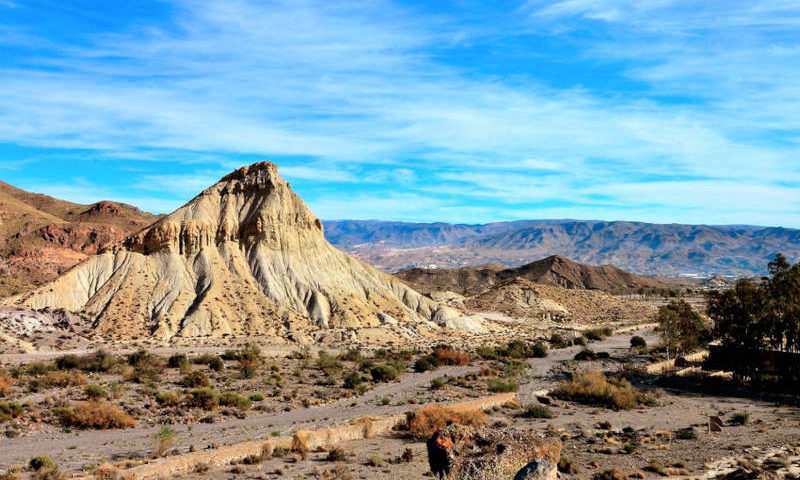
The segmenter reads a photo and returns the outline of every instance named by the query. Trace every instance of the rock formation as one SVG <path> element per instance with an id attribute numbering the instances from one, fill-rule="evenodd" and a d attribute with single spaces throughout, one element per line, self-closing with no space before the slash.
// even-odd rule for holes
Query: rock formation
<path id="1" fill-rule="evenodd" d="M 535 431 L 506 428 L 481 427 L 476 429 L 453 423 L 437 431 L 426 443 L 430 468 L 435 477 L 456 480 L 495 478 L 514 478 L 516 474 L 533 462 L 540 461 L 555 465 L 559 460 L 563 443 L 557 438 L 540 436 Z M 554 469 L 547 469 L 551 477 L 541 476 L 542 480 L 548 480 L 555 475 Z"/>
<path id="2" fill-rule="evenodd" d="M 128 205 L 105 201 L 90 205 L 82 205 L 60 200 L 44 195 L 31 193 L 4 183 L 0 181 L 0 297 L 30 290 L 53 279 L 103 247 L 121 240 L 126 236 L 152 223 L 157 217 Z"/>
<path id="3" fill-rule="evenodd" d="M 86 260 L 56 280 L 28 294 L 11 298 L 6 302 L 35 309 L 61 308 L 84 315 L 102 336 L 126 339 L 153 336 L 160 338 L 259 334 L 285 337 L 320 329 L 362 329 L 387 325 L 409 337 L 432 327 L 439 305 L 391 277 L 335 249 L 324 238 L 322 224 L 278 174 L 275 164 L 263 162 L 236 170 L 174 212 Z M 459 320 L 451 315 L 439 314 L 445 324 Z"/>
<path id="4" fill-rule="evenodd" d="M 624 292 L 640 289 L 663 288 L 667 286 L 652 278 L 637 275 L 611 265 L 593 266 L 582 264 L 557 255 L 553 255 L 518 267 L 504 268 L 497 263 L 474 267 L 463 267 L 455 269 L 430 269 L 414 268 L 394 273 L 419 292 L 426 293 L 439 290 L 447 290 L 467 295 L 472 295 L 483 292 L 496 283 L 506 280 L 519 278 L 542 284 L 571 289 L 601 290 L 615 292 Z"/>
<path id="5" fill-rule="evenodd" d="M 499 283 L 480 294 L 468 298 L 463 302 L 467 310 L 479 312 L 498 312 L 513 318 L 538 320 L 558 323 L 597 324 L 615 322 L 631 322 L 638 323 L 653 317 L 654 309 L 644 303 L 618 298 L 601 291 L 569 289 L 534 283 L 523 278 L 513 278 Z"/>

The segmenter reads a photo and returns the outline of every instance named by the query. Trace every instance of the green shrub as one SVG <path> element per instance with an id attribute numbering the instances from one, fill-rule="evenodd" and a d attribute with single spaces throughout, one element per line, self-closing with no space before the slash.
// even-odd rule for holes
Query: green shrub
<path id="1" fill-rule="evenodd" d="M 50 367 L 42 362 L 38 361 L 34 361 L 27 365 L 26 370 L 27 374 L 31 376 L 38 376 L 43 375 L 49 371 L 50 371 Z"/>
<path id="2" fill-rule="evenodd" d="M 77 368 L 82 364 L 78 356 L 73 354 L 68 354 L 63 356 L 56 359 L 55 362 L 56 367 L 60 370 L 68 370 Z"/>
<path id="3" fill-rule="evenodd" d="M 25 411 L 23 407 L 17 402 L 0 401 L 0 422 L 3 422 L 21 416 Z"/>
<path id="4" fill-rule="evenodd" d="M 156 401 L 159 405 L 167 407 L 172 406 L 177 406 L 180 401 L 179 395 L 175 392 L 158 392 L 155 397 Z"/>
<path id="5" fill-rule="evenodd" d="M 43 471 L 53 470 L 58 468 L 58 466 L 52 458 L 47 455 L 40 455 L 30 459 L 28 465 L 30 470 L 38 472 Z"/>
<path id="6" fill-rule="evenodd" d="M 597 360 L 597 355 L 592 349 L 584 348 L 574 356 L 574 360 L 580 361 L 593 360 Z"/>
<path id="7" fill-rule="evenodd" d="M 550 409 L 544 405 L 534 403 L 526 406 L 520 416 L 526 418 L 534 418 L 549 419 L 553 417 L 553 415 Z"/>
<path id="8" fill-rule="evenodd" d="M 414 370 L 417 372 L 423 372 L 428 371 L 435 370 L 441 365 L 441 361 L 433 355 L 424 355 L 417 359 L 414 365 Z"/>
<path id="9" fill-rule="evenodd" d="M 628 454 L 633 454 L 636 450 L 636 446 L 630 443 L 625 443 L 623 446 L 623 450 Z"/>
<path id="10" fill-rule="evenodd" d="M 107 398 L 107 393 L 104 388 L 99 385 L 95 384 L 90 384 L 85 386 L 84 391 L 88 399 L 96 399 Z"/>
<path id="11" fill-rule="evenodd" d="M 265 398 L 263 394 L 257 392 L 249 395 L 249 399 L 254 402 L 263 401 Z"/>
<path id="12" fill-rule="evenodd" d="M 533 345 L 531 352 L 531 356 L 534 358 L 544 358 L 548 356 L 548 351 L 546 346 L 542 342 L 538 342 Z"/>
<path id="13" fill-rule="evenodd" d="M 496 348 L 490 347 L 482 346 L 477 348 L 476 353 L 477 355 L 486 360 L 498 360 L 498 352 Z"/>
<path id="14" fill-rule="evenodd" d="M 212 389 L 203 387 L 201 388 L 195 388 L 190 391 L 187 400 L 187 402 L 190 406 L 200 408 L 207 410 L 214 410 L 219 404 L 219 399 L 217 394 Z"/>
<path id="15" fill-rule="evenodd" d="M 599 327 L 585 330 L 582 332 L 584 337 L 591 341 L 597 341 L 602 340 L 607 337 L 613 335 L 613 330 L 609 327 Z"/>
<path id="16" fill-rule="evenodd" d="M 572 341 L 566 338 L 558 333 L 553 333 L 549 340 L 550 344 L 555 348 L 564 348 L 568 347 L 572 345 Z"/>
<path id="17" fill-rule="evenodd" d="M 675 436 L 676 438 L 684 440 L 692 440 L 697 438 L 696 430 L 692 426 L 687 428 L 681 429 L 676 431 Z"/>
<path id="18" fill-rule="evenodd" d="M 639 336 L 633 336 L 630 340 L 630 347 L 633 349 L 640 349 L 645 348 L 647 347 L 647 343 L 645 339 L 643 337 Z"/>
<path id="19" fill-rule="evenodd" d="M 587 342 L 585 338 L 586 337 L 581 336 L 580 337 L 576 337 L 573 341 L 574 346 L 575 345 L 582 346 L 586 346 Z"/>
<path id="20" fill-rule="evenodd" d="M 385 406 L 390 404 L 391 400 L 389 397 L 382 397 L 381 402 L 381 404 Z"/>
<path id="21" fill-rule="evenodd" d="M 739 425 L 745 425 L 749 422 L 750 414 L 747 412 L 736 412 L 735 414 L 734 412 L 732 419 L 732 423 Z"/>
<path id="22" fill-rule="evenodd" d="M 260 353 L 258 350 L 250 349 L 241 350 L 238 360 L 240 364 L 240 371 L 245 379 L 254 377 L 258 369 L 260 362 Z"/>
<path id="23" fill-rule="evenodd" d="M 216 355 L 210 354 L 203 354 L 192 359 L 192 363 L 199 364 L 208 365 L 211 370 L 218 372 L 224 370 L 224 363 L 223 359 Z"/>
<path id="24" fill-rule="evenodd" d="M 489 391 L 494 393 L 503 392 L 515 392 L 519 390 L 519 385 L 515 382 L 511 380 L 505 381 L 501 379 L 497 378 L 493 378 L 488 380 L 487 385 Z"/>
<path id="25" fill-rule="evenodd" d="M 165 364 L 162 358 L 144 350 L 140 350 L 128 355 L 127 360 L 128 364 L 135 367 L 148 367 L 160 373 L 165 369 Z"/>
<path id="26" fill-rule="evenodd" d="M 381 382 L 386 382 L 395 380 L 398 376 L 398 372 L 396 368 L 390 365 L 378 365 L 374 367 L 370 372 L 374 381 Z"/>
<path id="27" fill-rule="evenodd" d="M 180 383 L 187 388 L 206 387 L 210 387 L 210 381 L 207 375 L 200 371 L 193 371 L 183 377 Z"/>
<path id="28" fill-rule="evenodd" d="M 154 458 L 159 458 L 163 456 L 172 445 L 176 442 L 177 436 L 177 432 L 168 426 L 164 426 L 157 432 L 153 436 L 154 452 L 153 454 Z"/>
<path id="29" fill-rule="evenodd" d="M 113 355 L 103 350 L 98 350 L 79 359 L 79 369 L 90 372 L 107 372 L 115 365 L 116 359 Z"/>
<path id="30" fill-rule="evenodd" d="M 223 392 L 219 397 L 219 404 L 223 406 L 235 407 L 236 408 L 243 411 L 249 409 L 251 405 L 251 401 L 248 398 L 231 391 Z"/>
<path id="31" fill-rule="evenodd" d="M 355 389 L 363 382 L 363 378 L 356 372 L 351 372 L 345 376 L 343 384 L 344 388 L 351 389 Z"/>
<path id="32" fill-rule="evenodd" d="M 338 372 L 342 369 L 342 365 L 339 359 L 335 356 L 328 354 L 324 352 L 320 352 L 316 364 L 317 368 L 329 375 L 331 375 Z"/>
<path id="33" fill-rule="evenodd" d="M 526 343 L 520 340 L 514 340 L 509 343 L 505 349 L 498 348 L 498 355 L 503 356 L 514 358 L 526 358 L 528 350 Z"/>
<path id="34" fill-rule="evenodd" d="M 444 378 L 440 377 L 436 377 L 438 378 L 433 378 L 431 381 L 431 389 L 437 390 L 443 388 L 445 382 Z"/>
<path id="35" fill-rule="evenodd" d="M 169 357 L 167 364 L 168 368 L 180 368 L 184 367 L 188 364 L 188 360 L 186 354 L 174 354 Z"/>
<path id="36" fill-rule="evenodd" d="M 522 374 L 528 368 L 528 364 L 524 361 L 520 360 L 512 360 L 507 363 L 504 369 L 504 376 L 509 377 L 516 377 Z"/>
<path id="37" fill-rule="evenodd" d="M 357 363 L 361 361 L 363 357 L 361 353 L 358 349 L 350 349 L 340 354 L 339 358 L 343 361 L 348 361 Z"/>

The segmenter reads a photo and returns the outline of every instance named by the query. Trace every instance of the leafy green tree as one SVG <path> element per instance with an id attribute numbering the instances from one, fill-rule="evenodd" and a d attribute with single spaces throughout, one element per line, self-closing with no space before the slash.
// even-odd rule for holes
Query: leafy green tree
<path id="1" fill-rule="evenodd" d="M 711 338 L 711 328 L 704 318 L 698 313 L 684 300 L 674 300 L 669 303 L 660 307 L 657 316 L 663 344 L 667 350 L 667 357 L 673 351 L 676 356 L 679 352 L 684 353 L 693 351 L 707 344 Z"/>

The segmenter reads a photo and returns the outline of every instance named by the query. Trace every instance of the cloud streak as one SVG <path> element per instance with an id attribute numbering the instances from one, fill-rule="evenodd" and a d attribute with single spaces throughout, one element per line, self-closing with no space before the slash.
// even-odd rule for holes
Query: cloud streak
<path id="1" fill-rule="evenodd" d="M 0 63 L 0 144 L 92 159 L 73 164 L 95 184 L 107 182 L 121 167 L 134 165 L 143 172 L 111 179 L 112 193 L 140 204 L 156 195 L 159 206 L 182 203 L 218 172 L 265 156 L 279 161 L 283 173 L 322 217 L 476 221 L 553 216 L 707 222 L 800 224 L 791 206 L 797 206 L 800 174 L 796 158 L 800 136 L 796 81 L 800 68 L 799 6 L 797 2 L 705 3 L 701 6 L 675 1 L 570 0 L 557 2 L 530 1 L 523 6 L 479 12 L 454 7 L 437 12 L 382 0 L 366 2 L 176 1 L 150 19 L 133 10 L 129 24 L 117 25 L 119 14 L 101 11 L 93 22 L 113 26 L 55 37 L 20 17 L 0 27 L 16 33 L 0 40 L 9 50 Z M 30 185 L 56 185 L 52 178 L 28 174 L 8 177 Z M 600 67 L 612 70 L 606 82 L 592 80 Z M 473 16 L 500 18 L 496 24 L 474 23 Z M 512 56 L 504 68 L 494 66 L 502 54 Z M 474 52 L 478 48 L 501 52 L 486 56 Z M 80 24 L 80 13 L 63 13 Z M 711 191 L 725 201 L 708 200 Z M 543 67 L 568 70 L 550 74 Z M 99 163 L 108 173 L 95 173 Z"/>

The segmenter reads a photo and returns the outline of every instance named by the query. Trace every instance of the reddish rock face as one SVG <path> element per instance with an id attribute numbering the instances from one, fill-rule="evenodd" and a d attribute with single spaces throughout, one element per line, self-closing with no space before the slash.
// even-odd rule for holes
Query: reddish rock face
<path id="1" fill-rule="evenodd" d="M 101 201 L 94 204 L 87 210 L 83 213 L 89 214 L 96 213 L 111 215 L 121 215 L 123 212 L 119 205 L 112 202 L 106 201 Z"/>
<path id="2" fill-rule="evenodd" d="M 117 242 L 121 240 L 125 237 L 126 231 L 110 225 L 88 224 L 51 224 L 44 227 L 40 230 L 41 238 L 52 244 L 89 254 L 95 254 L 108 244 Z"/>
<path id="3" fill-rule="evenodd" d="M 33 287 L 54 279 L 74 266 L 89 255 L 98 253 L 132 233 L 154 222 L 159 217 L 141 211 L 131 206 L 108 201 L 103 201 L 90 205 L 80 205 L 60 200 L 44 195 L 27 192 L 0 181 L 0 297 L 28 291 Z"/>

